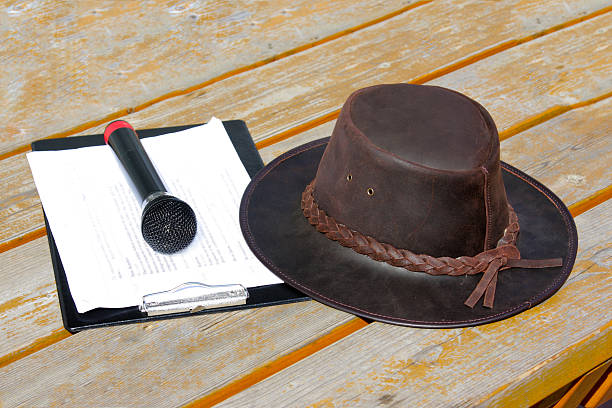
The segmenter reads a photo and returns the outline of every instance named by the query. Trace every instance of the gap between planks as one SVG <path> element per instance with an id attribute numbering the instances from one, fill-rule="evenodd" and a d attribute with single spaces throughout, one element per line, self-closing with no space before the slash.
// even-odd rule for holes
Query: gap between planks
<path id="1" fill-rule="evenodd" d="M 6 355 L 0 357 L 0 368 L 8 365 L 18 360 L 45 348 L 54 344 L 71 336 L 69 332 L 62 327 L 53 331 L 52 334 L 39 338 L 31 344 Z"/>
<path id="2" fill-rule="evenodd" d="M 125 115 L 142 110 L 152 105 L 173 97 L 183 95 L 241 73 L 248 71 L 368 27 L 394 17 L 407 11 L 433 1 L 427 0 L 412 4 L 399 10 L 352 28 L 339 32 L 313 43 L 304 45 L 244 67 L 231 71 L 192 87 L 166 94 L 133 108 L 124 109 L 99 120 L 90 121 L 64 132 L 57 133 L 45 138 L 69 136 Z M 304 358 L 367 325 L 363 319 L 357 318 L 335 329 L 304 347 L 259 368 L 244 377 L 229 384 L 201 399 L 193 402 L 194 406 L 201 406 L 206 401 L 212 401 L 211 396 L 222 398 L 215 402 L 219 402 L 239 391 L 236 387 L 241 386 L 245 388 Z M 410 82 L 421 84 L 511 48 L 612 11 L 612 5 L 592 13 L 566 22 L 520 39 L 507 41 L 491 49 L 486 50 L 447 66 L 423 75 Z M 590 105 L 612 96 L 612 91 L 597 97 L 574 104 L 554 107 L 520 123 L 500 133 L 500 140 L 504 140 L 512 136 L 571 110 Z M 30 345 L 0 358 L 0 368 L 64 339 L 71 335 L 62 328 L 56 330 L 50 335 L 42 337 Z M 339 109 L 257 143 L 257 148 L 263 148 L 337 118 Z M 612 197 L 612 184 L 569 207 L 571 213 L 575 217 Z M 13 240 L 0 244 L 0 253 L 46 235 L 45 228 L 39 228 Z M 30 150 L 27 145 L 7 153 L 0 155 L 0 160 Z"/>
<path id="3" fill-rule="evenodd" d="M 242 386 L 247 387 L 271 375 L 289 365 L 344 337 L 361 328 L 360 324 L 367 324 L 361 319 L 357 318 L 343 326 L 339 326 L 338 331 L 333 331 L 301 349 L 295 351 L 286 356 L 280 358 L 278 362 L 264 366 L 267 369 L 260 368 L 243 378 L 236 381 L 233 387 Z M 61 328 L 49 335 L 40 338 L 31 344 L 7 355 L 0 357 L 0 368 L 71 336 L 69 332 Z M 520 123 L 500 134 L 500 139 L 504 140 L 527 129 L 568 111 L 572 109 L 578 109 L 603 100 L 612 95 L 612 92 L 591 99 L 574 104 L 567 108 L 563 107 L 562 112 L 551 116 L 549 111 L 539 114 Z M 612 198 L 612 185 L 608 186 L 568 207 L 574 218 L 611 198 Z M 16 247 L 43 236 L 47 233 L 44 227 L 30 232 L 19 238 L 0 245 L 0 252 Z M 232 383 L 211 394 L 216 398 L 225 395 L 224 400 L 234 394 L 227 394 L 229 387 Z M 310 354 L 303 354 L 309 350 Z M 275 366 L 277 371 L 272 371 Z"/>
<path id="4" fill-rule="evenodd" d="M 434 0 L 422 0 L 393 12 L 351 28 L 336 33 L 314 42 L 297 47 L 279 54 L 240 68 L 235 69 L 191 87 L 167 93 L 135 107 L 123 109 L 99 119 L 90 121 L 70 129 L 44 137 L 43 139 L 67 137 L 119 118 L 145 109 L 153 105 L 178 96 L 185 95 L 228 78 L 285 58 L 372 26 L 421 6 L 432 2 Z M 522 38 L 504 42 L 490 49 L 483 51 L 452 64 L 421 76 L 411 82 L 419 85 L 511 48 L 602 15 L 612 11 L 612 5 L 591 13 L 568 21 Z M 332 120 L 336 119 L 339 113 L 339 109 L 322 116 L 311 120 L 258 143 L 257 147 L 262 148 L 273 144 Z M 0 160 L 30 151 L 29 145 L 25 145 L 0 155 Z"/>
<path id="5" fill-rule="evenodd" d="M 484 50 L 447 66 L 420 76 L 409 82 L 415 84 L 423 84 L 437 78 L 470 65 L 491 56 L 502 52 L 514 47 L 566 28 L 607 13 L 612 11 L 612 6 L 608 6 L 590 14 L 570 20 L 564 23 L 549 28 L 539 32 L 519 39 L 506 41 L 490 49 Z M 297 134 L 308 130 L 337 118 L 340 112 L 340 108 L 322 116 L 311 120 L 261 141 L 255 144 L 259 148 L 266 147 L 289 138 Z M 554 117 L 566 112 L 571 109 L 579 106 L 569 105 L 552 108 L 549 112 L 542 113 L 549 115 L 538 122 L 517 131 L 514 134 Z M 612 92 L 593 99 L 583 102 L 587 105 L 597 102 L 612 95 Z M 503 140 L 500 134 L 500 140 Z"/>
<path id="6" fill-rule="evenodd" d="M 592 338 L 599 333 L 603 332 L 612 326 L 612 322 L 610 322 L 599 328 L 596 333 L 582 339 L 568 348 L 556 354 L 551 356 L 538 364 L 531 369 L 528 374 L 534 373 L 542 367 L 563 355 L 572 354 L 573 350 L 578 350 Z M 491 398 L 499 394 L 507 388 L 510 384 L 506 384 L 491 393 L 481 399 L 476 405 L 480 405 L 487 402 L 490 402 Z M 577 376 L 578 377 L 570 382 L 578 380 L 578 382 L 591 370 L 587 369 L 586 371 Z M 596 368 L 607 360 L 600 361 L 595 364 L 595 368 Z M 508 406 L 512 407 L 516 400 L 510 400 Z M 519 395 L 519 400 L 522 400 L 522 396 Z"/>
<path id="7" fill-rule="evenodd" d="M 186 405 L 190 408 L 210 407 L 224 400 L 273 375 L 292 364 L 297 362 L 334 343 L 366 326 L 370 323 L 358 317 L 337 328 L 307 345 L 254 370 L 250 373 L 220 388 L 205 396 Z M 612 196 L 612 184 L 606 188 L 569 207 L 570 212 L 574 218 L 605 201 Z M 601 193 L 605 191 L 606 199 L 600 199 L 605 195 Z M 587 205 L 584 203 L 590 203 L 593 205 Z"/>
<path id="8" fill-rule="evenodd" d="M 299 361 L 304 359 L 332 344 L 367 326 L 369 322 L 359 317 L 355 318 L 344 324 L 333 329 L 328 333 L 292 352 L 255 369 L 241 378 L 231 382 L 207 395 L 190 403 L 186 407 L 205 407 L 212 406 L 242 391 Z M 0 368 L 63 340 L 71 335 L 67 330 L 61 328 L 56 330 L 50 335 L 42 337 L 30 345 L 0 358 Z M 569 207 L 570 212 L 574 218 L 612 197 L 612 184 Z"/>
<path id="9" fill-rule="evenodd" d="M 612 185 L 605 188 L 600 190 L 588 197 L 584 199 L 577 202 L 569 207 L 570 212 L 574 218 L 587 211 L 604 202 L 612 197 Z"/>
<path id="10" fill-rule="evenodd" d="M 579 406 L 581 402 L 585 400 L 588 394 L 597 386 L 597 382 L 603 377 L 605 376 L 608 369 L 612 363 L 612 359 L 608 359 L 607 361 L 591 370 L 582 376 L 560 400 L 555 404 L 553 408 L 567 408 Z"/>
<path id="11" fill-rule="evenodd" d="M 10 250 L 42 237 L 46 235 L 46 227 L 42 227 L 37 229 L 30 231 L 25 234 L 21 236 L 2 243 L 0 243 L 0 253 Z"/>
<path id="12" fill-rule="evenodd" d="M 602 95 L 583 101 L 568 105 L 558 106 L 551 108 L 517 124 L 504 131 L 500 132 L 499 137 L 500 141 L 505 140 L 521 132 L 536 126 L 559 115 L 566 113 L 571 110 L 588 106 L 599 102 L 612 96 L 612 90 Z M 285 136 L 281 138 L 275 136 L 256 143 L 258 150 L 271 145 L 274 143 L 267 143 L 270 139 L 274 139 L 276 143 L 337 118 L 338 112 L 332 112 L 310 122 L 297 126 L 286 132 L 281 134 Z M 0 244 L 0 253 L 10 250 L 46 235 L 46 229 L 43 227 L 29 232 L 20 237 L 9 240 Z M 576 204 L 584 207 L 581 213 L 612 197 L 612 186 L 610 186 L 585 199 Z M 578 214 L 571 214 L 575 216 Z"/>
<path id="13" fill-rule="evenodd" d="M 345 30 L 343 30 L 311 43 L 305 44 L 245 66 L 232 70 L 203 82 L 184 89 L 170 92 L 131 108 L 122 109 L 99 119 L 92 120 L 62 132 L 57 133 L 44 137 L 43 139 L 66 137 L 76 134 L 119 118 L 145 109 L 153 105 L 175 97 L 185 95 L 226 79 L 260 67 L 337 39 L 380 23 L 416 8 L 432 2 L 434 0 L 421 0 L 399 9 L 395 11 Z M 31 149 L 29 145 L 24 145 L 13 150 L 0 155 L 0 161 L 18 154 L 27 152 Z M 612 6 L 601 10 L 600 9 L 597 13 L 607 9 L 612 9 Z M 590 18 L 588 14 L 586 17 Z"/>
<path id="14" fill-rule="evenodd" d="M 328 334 L 318 338 L 312 342 L 292 352 L 255 369 L 237 380 L 233 381 L 209 394 L 186 405 L 185 408 L 205 407 L 209 407 L 219 403 L 280 371 L 326 347 L 359 330 L 369 324 L 366 320 L 356 317 L 348 322 L 331 330 Z"/>

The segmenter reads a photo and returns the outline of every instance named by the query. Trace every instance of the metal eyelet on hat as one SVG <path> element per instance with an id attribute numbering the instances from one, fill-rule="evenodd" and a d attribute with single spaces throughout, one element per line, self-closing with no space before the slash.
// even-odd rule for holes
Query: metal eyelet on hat
<path id="1" fill-rule="evenodd" d="M 352 180 L 352 176 L 349 172 L 346 177 L 347 181 L 351 181 Z"/>
<path id="2" fill-rule="evenodd" d="M 373 196 L 374 194 L 374 192 L 373 187 L 372 189 L 371 187 L 367 189 L 367 193 L 369 196 Z"/>

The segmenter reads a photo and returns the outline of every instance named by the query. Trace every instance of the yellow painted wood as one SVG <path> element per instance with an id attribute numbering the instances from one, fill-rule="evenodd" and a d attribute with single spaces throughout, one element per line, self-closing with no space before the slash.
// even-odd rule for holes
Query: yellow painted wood
<path id="1" fill-rule="evenodd" d="M 598 387 L 591 397 L 585 402 L 585 408 L 596 408 L 605 403 L 612 400 L 612 369 L 609 368 L 607 373 L 605 374 L 602 383 Z"/>
<path id="2" fill-rule="evenodd" d="M 478 327 L 441 330 L 423 330 L 374 323 L 220 404 L 219 406 L 244 407 L 256 398 L 266 406 L 371 406 L 386 405 L 432 407 L 446 406 L 523 407 L 529 406 L 607 358 L 612 348 L 612 268 L 609 255 L 612 250 L 612 199 L 577 217 L 580 245 L 577 264 L 568 283 L 555 295 L 541 305 L 509 319 Z"/>
<path id="3" fill-rule="evenodd" d="M 577 3 L 568 8 L 559 6 L 555 1 L 530 1 L 487 4 L 473 1 L 428 4 L 366 29 L 243 74 L 225 80 L 184 96 L 173 98 L 126 117 L 134 125 L 141 128 L 205 122 L 213 113 L 223 119 L 240 118 L 246 120 L 255 139 L 260 140 L 338 108 L 352 90 L 379 82 L 398 82 L 412 79 L 494 47 L 503 42 L 512 42 L 595 10 L 603 4 L 598 1 Z M 601 94 L 606 84 L 612 90 L 612 81 L 608 74 L 612 51 L 609 47 L 595 52 L 606 38 L 605 31 L 610 17 L 606 15 L 541 38 L 496 56 L 494 69 L 504 66 L 505 77 L 494 71 L 479 84 L 473 81 L 469 90 L 463 84 L 470 75 L 469 67 L 445 76 L 447 85 L 455 84 L 496 112 L 503 129 L 563 103 L 558 94 L 572 95 L 572 101 L 587 100 Z M 41 214 L 37 212 L 35 188 L 22 158 L 7 164 L 9 172 L 22 183 L 23 190 L 16 193 L 0 190 L 0 217 L 7 215 L 7 219 L 0 218 L 0 244 L 20 236 L 24 231 L 40 227 Z M 530 86 L 516 87 L 510 74 L 516 65 L 527 64 L 534 55 L 547 55 L 557 74 L 525 82 Z M 546 86 L 559 90 L 539 97 L 540 102 L 535 110 L 525 108 L 518 113 L 516 107 L 527 106 L 534 97 L 532 88 L 542 88 Z M 577 55 L 598 53 L 598 58 L 583 62 L 567 51 L 573 46 Z M 497 77 L 500 81 L 496 89 L 496 98 L 490 101 L 490 85 Z M 498 100 L 505 100 L 504 94 L 512 95 L 512 103 L 501 104 Z M 84 133 L 102 132 L 102 127 L 96 127 Z M 556 46 L 559 42 L 568 43 L 565 48 Z M 27 225 L 28 218 L 38 225 Z M 412 39 L 409 46 L 404 39 L 408 37 Z M 575 75 L 584 71 L 589 75 Z"/>
<path id="4" fill-rule="evenodd" d="M 330 137 L 337 120 L 333 120 L 331 121 L 301 133 L 288 139 L 284 140 L 263 148 L 259 150 L 260 155 L 265 164 L 270 162 L 270 161 L 294 147 L 312 141 L 323 138 Z"/>
<path id="5" fill-rule="evenodd" d="M 26 154 L 19 154 L 0 161 L 0 182 L 2 187 L 0 191 L 0 244 L 20 237 L 29 232 L 44 226 L 44 220 L 40 201 L 27 161 Z"/>
<path id="6" fill-rule="evenodd" d="M 10 180 L 9 188 L 0 191 L 0 202 L 7 207 L 0 208 L 0 214 L 7 217 L 0 225 L 0 229 L 5 241 L 33 230 L 42 226 L 42 215 L 40 211 L 38 199 L 30 174 L 23 156 L 15 156 L 3 161 L 2 166 L 3 180 Z M 21 340 L 13 342 L 12 338 L 19 339 L 23 336 L 30 338 L 38 336 L 44 338 L 59 330 L 54 321 L 48 325 L 33 327 L 25 323 L 31 306 L 13 302 L 12 299 L 19 296 L 14 296 L 5 301 L 10 304 L 16 305 L 12 312 L 14 316 L 22 316 L 11 322 L 4 325 L 6 331 L 13 334 L 3 341 L 2 354 L 7 355 L 28 347 L 28 343 Z M 19 276 L 14 274 L 12 269 L 4 268 L 0 262 L 0 270 L 3 276 L 8 276 L 7 281 L 14 285 L 19 285 L 20 280 Z M 36 256 L 27 255 L 29 259 L 36 259 L 40 262 L 47 263 L 48 255 L 43 248 Z M 507 86 L 507 92 L 516 88 L 528 88 L 530 84 L 525 82 L 524 86 L 508 81 L 503 81 Z M 45 271 L 45 278 L 50 286 L 53 281 L 53 276 L 50 268 Z M 502 116 L 506 106 L 499 106 L 493 113 L 498 116 Z M 272 110 L 278 109 L 274 99 L 270 97 L 269 102 Z M 423 17 L 434 16 L 433 11 L 422 8 L 428 12 Z M 471 93 L 476 96 L 480 90 L 476 87 Z M 37 293 L 31 293 L 28 297 L 35 298 Z M 280 123 L 278 129 L 282 129 L 285 124 Z M 299 137 L 294 139 L 296 144 L 300 141 Z M 517 119 L 524 118 L 529 112 L 525 112 L 523 116 Z M 381 27 L 380 36 L 385 31 Z M 553 101 L 543 105 L 553 105 Z M 599 81 L 596 76 L 592 81 Z M 586 38 L 583 42 L 590 43 Z M 555 37 L 551 41 L 554 45 Z M 145 126 L 149 122 L 142 122 Z M 524 93 L 529 97 L 528 91 Z M 506 62 L 511 58 L 505 58 Z M 182 102 L 187 99 L 181 98 Z M 40 245 L 41 249 L 46 246 Z M 21 254 L 20 250 L 15 253 Z M 59 319 L 56 315 L 55 321 Z M 17 257 L 26 255 L 16 255 Z M 381 46 L 385 44 L 377 44 Z"/>
<path id="7" fill-rule="evenodd" d="M 364 327 L 369 323 L 359 317 L 355 317 L 343 325 L 337 327 L 310 343 L 290 353 L 284 355 L 276 359 L 267 361 L 264 365 L 260 366 L 246 375 L 226 384 L 201 398 L 194 400 L 184 408 L 190 408 L 208 406 L 212 406 L 272 375 L 331 344 Z"/>
<path id="8" fill-rule="evenodd" d="M 484 60 L 430 82 L 435 85 L 446 86 L 461 84 L 454 89 L 472 95 L 489 110 L 497 111 L 497 107 L 504 106 L 503 115 L 494 114 L 493 117 L 499 128 L 511 128 L 510 124 L 527 112 L 545 113 L 556 108 L 577 103 L 612 91 L 612 78 L 609 74 L 612 69 L 612 51 L 607 45 L 612 27 L 612 12 L 594 19 L 517 47 L 500 54 L 498 58 Z M 509 89 L 504 85 L 511 79 L 515 81 L 529 82 L 529 87 Z M 580 43 L 589 36 L 592 41 L 591 46 L 583 47 Z M 477 94 L 472 94 L 475 86 L 480 90 Z M 556 42 L 551 41 L 549 37 L 554 37 Z M 585 75 L 575 75 L 580 72 Z"/>
<path id="9" fill-rule="evenodd" d="M 591 370 L 579 379 L 577 383 L 554 405 L 554 408 L 578 408 L 583 400 L 604 374 L 605 374 L 607 369 L 612 365 L 612 360 L 611 360 Z"/>

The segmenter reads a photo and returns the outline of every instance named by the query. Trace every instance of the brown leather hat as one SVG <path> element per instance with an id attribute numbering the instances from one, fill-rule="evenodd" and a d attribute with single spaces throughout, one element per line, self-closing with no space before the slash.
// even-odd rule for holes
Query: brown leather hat
<path id="1" fill-rule="evenodd" d="M 500 161 L 498 133 L 491 117 L 481 105 L 462 94 L 440 87 L 403 84 L 371 86 L 353 93 L 344 104 L 331 137 L 298 147 L 277 158 L 256 175 L 244 194 L 240 212 L 241 225 L 248 244 L 259 259 L 287 283 L 325 304 L 371 319 L 419 327 L 460 327 L 496 321 L 527 309 L 551 296 L 566 281 L 574 262 L 577 245 L 575 225 L 567 209 L 552 192 L 525 174 Z"/>

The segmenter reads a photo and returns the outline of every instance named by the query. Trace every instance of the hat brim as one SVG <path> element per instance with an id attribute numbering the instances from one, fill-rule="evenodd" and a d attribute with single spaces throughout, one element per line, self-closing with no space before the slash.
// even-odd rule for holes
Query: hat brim
<path id="1" fill-rule="evenodd" d="M 523 259 L 563 258 L 563 266 L 538 269 L 513 268 L 499 271 L 494 308 L 485 308 L 480 301 L 473 309 L 464 305 L 465 300 L 476 286 L 482 275 L 462 276 L 433 276 L 420 272 L 413 272 L 373 260 L 329 239 L 309 224 L 300 207 L 301 195 L 306 186 L 315 176 L 319 163 L 329 138 L 305 144 L 289 151 L 272 161 L 254 177 L 243 195 L 240 210 L 240 224 L 247 243 L 257 257 L 274 273 L 294 288 L 329 306 L 373 320 L 402 325 L 427 328 L 449 328 L 471 326 L 498 321 L 533 307 L 553 295 L 563 284 L 572 270 L 577 250 L 577 236 L 574 222 L 566 206 L 546 187 L 512 166 L 502 163 L 503 177 L 509 202 L 517 213 L 521 229 L 517 245 Z"/>

